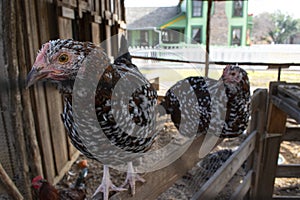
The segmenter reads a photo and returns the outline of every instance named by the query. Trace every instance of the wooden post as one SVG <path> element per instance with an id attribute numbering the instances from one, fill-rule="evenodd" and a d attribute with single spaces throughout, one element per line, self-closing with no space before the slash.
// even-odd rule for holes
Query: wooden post
<path id="1" fill-rule="evenodd" d="M 259 180 L 259 175 L 262 168 L 262 163 L 263 143 L 266 131 L 266 122 L 267 114 L 266 114 L 268 99 L 267 100 L 268 94 L 268 93 L 266 89 L 260 89 L 255 91 L 252 97 L 251 104 L 251 113 L 250 132 L 257 130 L 257 134 L 254 154 L 248 159 L 247 164 L 247 168 L 253 170 L 254 174 L 252 182 L 252 189 L 249 194 L 251 199 L 255 199 L 257 186 L 258 187 L 260 187 Z"/>
<path id="2" fill-rule="evenodd" d="M 209 61 L 210 45 L 210 25 L 211 17 L 212 1 L 214 0 L 208 0 L 208 6 L 207 15 L 206 32 L 206 49 L 205 66 L 205 77 L 208 77 L 209 67 Z"/>
<path id="3" fill-rule="evenodd" d="M 106 11 L 106 18 L 107 16 L 106 21 L 105 27 L 106 43 L 106 52 L 108 56 L 113 56 L 112 51 L 112 47 L 111 32 L 112 20 L 108 17 L 110 16 L 109 13 L 111 12 Z"/>
<path id="4" fill-rule="evenodd" d="M 256 199 L 272 199 L 277 166 L 278 156 L 283 133 L 285 132 L 286 126 L 286 121 L 287 115 L 273 104 L 271 100 L 269 103 L 267 125 L 267 133 L 264 139 L 263 146 L 263 154 L 261 160 L 261 168 L 258 174 L 255 175 L 258 177 L 254 197 Z M 270 95 L 272 95 L 278 83 L 270 83 Z"/>

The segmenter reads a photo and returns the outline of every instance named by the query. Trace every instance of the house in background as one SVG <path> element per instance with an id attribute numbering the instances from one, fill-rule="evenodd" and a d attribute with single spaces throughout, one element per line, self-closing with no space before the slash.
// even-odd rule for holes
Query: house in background
<path id="1" fill-rule="evenodd" d="M 179 7 L 175 6 L 176 7 L 126 7 L 126 19 L 127 23 L 128 39 L 130 46 L 154 46 L 159 44 L 161 31 L 159 27 L 167 21 L 177 16 L 180 12 Z"/>
<path id="2" fill-rule="evenodd" d="M 126 10 L 127 27 L 129 44 L 131 46 L 154 46 L 158 44 L 163 45 L 177 45 L 184 42 L 189 44 L 194 43 L 206 44 L 206 27 L 208 3 L 207 1 L 195 0 L 181 0 L 178 5 L 173 7 L 147 8 L 127 7 Z M 250 37 L 252 26 L 252 16 L 248 14 L 248 1 L 238 0 L 233 1 L 214 1 L 211 14 L 211 33 L 210 45 L 229 46 L 243 46 L 250 45 Z"/>

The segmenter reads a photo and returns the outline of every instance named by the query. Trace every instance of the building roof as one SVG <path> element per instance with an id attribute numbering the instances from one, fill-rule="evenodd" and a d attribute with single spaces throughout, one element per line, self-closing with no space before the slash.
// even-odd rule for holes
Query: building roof
<path id="1" fill-rule="evenodd" d="M 179 7 L 176 6 L 172 7 L 127 7 L 126 10 L 126 15 L 127 29 L 145 29 L 149 28 L 158 27 L 162 24 L 178 15 L 180 11 L 179 12 Z"/>

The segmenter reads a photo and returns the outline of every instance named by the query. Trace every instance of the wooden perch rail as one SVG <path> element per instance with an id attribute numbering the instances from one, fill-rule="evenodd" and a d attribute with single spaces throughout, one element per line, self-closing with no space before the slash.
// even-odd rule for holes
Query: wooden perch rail
<path id="1" fill-rule="evenodd" d="M 205 137 L 206 136 L 202 135 L 194 141 L 185 153 L 178 159 L 174 163 L 162 169 L 153 172 L 147 173 L 144 177 L 147 182 L 140 185 L 139 183 L 136 189 L 136 193 L 133 197 L 127 192 L 118 193 L 110 198 L 110 200 L 117 200 L 121 199 L 134 200 L 150 200 L 155 199 L 162 193 L 175 183 L 179 179 L 189 170 L 200 160 L 199 155 L 199 150 Z M 218 142 L 216 145 L 220 143 Z"/>

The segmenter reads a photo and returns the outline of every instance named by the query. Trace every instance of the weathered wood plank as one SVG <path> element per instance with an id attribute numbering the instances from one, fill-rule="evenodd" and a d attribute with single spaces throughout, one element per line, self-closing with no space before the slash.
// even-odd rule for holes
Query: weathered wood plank
<path id="1" fill-rule="evenodd" d="M 192 198 L 192 200 L 203 199 L 211 199 L 219 193 L 233 176 L 245 161 L 254 149 L 255 145 L 257 132 L 256 131 L 252 133 L 251 133 L 247 139 L 241 144 L 238 150 L 233 153 L 230 157 L 205 184 L 201 187 L 199 191 L 196 192 Z"/>
<path id="2" fill-rule="evenodd" d="M 188 149 L 180 158 L 170 165 L 162 169 L 146 174 L 143 178 L 147 181 L 141 185 L 138 183 L 135 196 L 132 197 L 129 193 L 126 192 L 118 193 L 110 198 L 111 200 L 124 199 L 132 200 L 151 199 L 155 199 L 162 193 L 167 189 L 180 178 L 189 170 L 199 161 L 199 149 L 204 139 L 204 136 L 200 136 L 200 137 L 196 139 Z"/>
<path id="3" fill-rule="evenodd" d="M 39 175 L 43 175 L 43 170 L 42 163 L 39 146 L 38 147 L 37 139 L 36 124 L 32 110 L 32 97 L 29 90 L 24 88 L 25 78 L 32 63 L 32 59 L 34 55 L 31 54 L 33 49 L 29 49 L 30 45 L 28 41 L 32 39 L 32 34 L 24 34 L 28 31 L 25 31 L 26 28 L 25 23 L 22 27 L 22 32 L 19 40 L 21 48 L 18 48 L 19 65 L 21 85 L 23 112 L 23 126 L 26 131 L 25 135 L 28 147 L 27 150 L 27 159 L 31 162 L 28 162 L 30 169 L 30 175 L 32 176 Z M 25 21 L 30 21 L 28 14 L 27 14 L 30 1 L 26 1 L 22 6 L 23 13 L 22 17 L 23 17 L 22 21 L 26 19 Z"/>
<path id="4" fill-rule="evenodd" d="M 57 90 L 53 87 L 46 87 L 45 92 L 47 111 L 49 127 L 50 129 L 51 139 L 55 162 L 55 167 L 56 175 L 60 173 L 65 163 L 68 161 L 67 146 L 64 127 L 60 119 L 60 114 L 62 111 L 62 100 L 61 96 Z M 39 27 L 40 38 L 42 43 L 49 41 L 53 37 L 57 37 L 57 28 L 56 24 L 57 20 L 53 14 L 53 4 L 52 0 L 45 1 L 37 1 L 37 8 Z M 51 34 L 54 30 L 56 33 Z"/>
<path id="5" fill-rule="evenodd" d="M 58 17 L 58 26 L 59 38 L 62 39 L 68 39 L 73 38 L 72 35 L 72 20 L 59 16 Z"/>
<path id="6" fill-rule="evenodd" d="M 255 91 L 253 97 L 252 95 L 251 108 L 252 114 L 251 112 L 250 132 L 252 132 L 256 130 L 258 133 L 256 139 L 255 149 L 253 155 L 248 159 L 247 163 L 247 167 L 248 169 L 252 169 L 254 171 L 255 175 L 252 182 L 252 186 L 250 194 L 250 198 L 255 199 L 258 187 L 260 186 L 258 173 L 259 175 L 263 167 L 261 163 L 262 163 L 263 148 L 263 144 L 265 136 L 266 122 L 267 118 L 267 114 L 266 110 L 267 110 L 268 97 L 268 93 L 267 89 L 260 89 Z"/>
<path id="7" fill-rule="evenodd" d="M 92 33 L 92 42 L 96 44 L 100 44 L 100 27 L 98 23 L 91 22 L 93 23 L 91 23 Z"/>
<path id="8" fill-rule="evenodd" d="M 58 92 L 53 86 L 51 87 L 50 88 L 48 85 L 46 94 L 48 111 L 49 123 L 50 130 L 53 147 L 55 163 L 57 174 L 60 174 L 65 164 L 68 160 L 68 151 L 66 134 L 63 123 L 62 123 L 60 115 L 62 112 L 62 107 L 63 107 L 62 103 L 61 96 Z"/>
<path id="9" fill-rule="evenodd" d="M 281 110 L 276 106 L 272 103 L 270 103 L 269 108 L 268 121 L 267 126 L 267 130 L 269 134 L 283 134 L 285 131 L 285 127 L 287 115 L 285 112 Z"/>
<path id="10" fill-rule="evenodd" d="M 66 39 L 73 38 L 72 27 L 72 21 L 69 19 L 59 16 L 58 17 L 58 27 L 59 37 L 62 39 Z M 73 155 L 77 152 L 77 150 L 72 144 L 69 138 L 66 135 L 68 147 L 68 155 L 69 159 L 72 159 Z"/>
<path id="11" fill-rule="evenodd" d="M 49 126 L 47 122 L 48 122 L 47 112 L 45 103 L 46 101 L 43 84 L 39 83 L 34 87 L 34 90 L 30 89 L 33 94 L 34 99 L 33 104 L 32 110 L 35 115 L 35 121 L 37 124 L 37 136 L 39 145 L 43 159 L 43 166 L 44 172 L 43 176 L 48 179 L 49 182 L 53 182 L 53 179 L 55 175 L 55 169 L 53 160 L 54 160 L 52 149 L 51 139 Z M 27 24 L 29 47 L 31 62 L 33 64 L 36 54 L 36 53 L 40 47 L 39 32 L 39 25 L 37 17 L 36 8 L 36 1 L 32 0 L 26 3 L 26 14 L 28 23 Z"/>
<path id="12" fill-rule="evenodd" d="M 282 98 L 280 95 L 274 96 L 276 95 L 272 95 L 271 97 L 273 104 L 277 106 L 280 109 L 286 113 L 288 113 L 290 117 L 294 119 L 299 123 L 300 123 L 300 108 L 296 106 L 292 101 L 291 103 L 291 99 L 286 98 Z"/>
<path id="13" fill-rule="evenodd" d="M 279 85 L 278 88 L 278 92 L 290 97 L 291 98 L 293 99 L 297 102 L 297 106 L 300 106 L 300 86 L 295 84 L 289 84 L 285 85 Z"/>
<path id="14" fill-rule="evenodd" d="M 277 168 L 276 173 L 276 177 L 283 177 L 290 178 L 295 177 L 300 178 L 300 164 L 290 164 L 286 165 L 278 165 Z"/>
<path id="15" fill-rule="evenodd" d="M 244 197 L 250 189 L 252 180 L 253 172 L 253 170 L 250 170 L 244 178 L 242 184 L 239 185 L 236 189 L 231 197 L 231 200 L 243 200 Z"/>
<path id="16" fill-rule="evenodd" d="M 300 141 L 300 128 L 293 128 L 290 127 L 286 128 L 286 131 L 282 138 L 283 141 Z"/>
<path id="17" fill-rule="evenodd" d="M 296 200 L 300 200 L 300 197 L 298 196 L 280 196 L 274 195 L 272 199 L 273 200 L 292 200 L 292 199 Z"/>
<path id="18" fill-rule="evenodd" d="M 44 177 L 51 183 L 53 182 L 53 178 L 54 178 L 56 174 L 55 169 L 54 158 L 51 139 L 50 128 L 48 122 L 47 111 L 45 103 L 46 102 L 46 98 L 44 92 L 44 88 L 42 83 L 38 83 L 34 88 L 35 105 L 36 109 L 36 114 L 35 118 L 39 125 L 38 124 L 39 128 L 37 131 L 37 135 L 38 141 L 40 147 L 43 160 Z"/>
<path id="19" fill-rule="evenodd" d="M 77 159 L 79 157 L 80 153 L 79 151 L 76 151 L 73 155 L 69 160 L 70 161 L 65 162 L 63 168 L 62 167 L 61 172 L 66 172 L 70 169 L 73 164 Z M 64 173 L 59 173 L 54 179 L 53 183 L 54 185 L 58 183 L 63 177 L 66 174 Z"/>
<path id="20" fill-rule="evenodd" d="M 270 100 L 269 107 L 267 125 L 267 134 L 264 140 L 263 146 L 263 153 L 261 161 L 261 165 L 262 167 L 260 171 L 257 175 L 258 179 L 258 185 L 256 185 L 256 194 L 255 198 L 260 199 L 270 199 L 272 198 L 275 179 L 277 164 L 279 151 L 283 133 L 285 132 L 287 114 L 274 105 L 272 100 L 271 102 Z M 274 95 L 276 91 L 276 86 L 281 83 L 270 83 L 270 95 Z M 264 185 L 264 188 L 259 186 Z"/>

